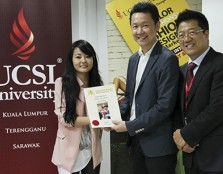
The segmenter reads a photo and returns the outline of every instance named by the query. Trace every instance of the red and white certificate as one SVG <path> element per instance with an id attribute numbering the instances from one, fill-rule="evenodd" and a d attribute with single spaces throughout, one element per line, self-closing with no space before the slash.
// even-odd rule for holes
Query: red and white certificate
<path id="1" fill-rule="evenodd" d="M 117 96 L 114 85 L 112 84 L 113 85 L 108 85 L 96 87 L 86 88 L 85 87 L 84 92 L 86 103 L 88 115 L 91 123 L 92 128 L 107 127 L 112 127 L 113 125 L 112 120 L 121 120 L 121 116 L 119 107 L 118 102 Z"/>

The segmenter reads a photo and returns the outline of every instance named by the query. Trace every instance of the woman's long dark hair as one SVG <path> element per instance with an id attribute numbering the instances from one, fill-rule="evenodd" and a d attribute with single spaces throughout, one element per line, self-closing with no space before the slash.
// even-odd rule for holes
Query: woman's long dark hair
<path id="1" fill-rule="evenodd" d="M 79 48 L 83 53 L 89 56 L 93 57 L 93 66 L 89 73 L 89 78 L 88 86 L 90 87 L 99 86 L 103 85 L 100 74 L 99 74 L 97 57 L 94 49 L 91 44 L 84 40 L 79 40 L 73 43 L 68 55 L 66 64 L 65 71 L 62 77 L 62 93 L 65 96 L 66 110 L 64 114 L 64 118 L 65 122 L 74 125 L 77 117 L 76 106 L 77 100 L 79 100 L 80 87 L 78 82 L 77 79 L 77 73 L 73 65 L 73 60 L 72 62 L 73 57 L 73 53 L 75 48 Z"/>

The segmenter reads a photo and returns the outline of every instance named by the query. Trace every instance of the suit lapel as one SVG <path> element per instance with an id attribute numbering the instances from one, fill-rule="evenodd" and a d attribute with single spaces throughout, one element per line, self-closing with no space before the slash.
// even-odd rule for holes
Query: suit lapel
<path id="1" fill-rule="evenodd" d="M 184 110 L 185 106 L 184 107 L 185 103 L 185 89 L 186 81 L 186 77 L 188 65 L 187 63 L 181 67 L 181 71 L 183 76 L 182 79 L 183 77 L 182 82 L 182 89 L 180 93 L 181 97 L 180 96 L 181 100 L 181 109 Z"/>
<path id="2" fill-rule="evenodd" d="M 188 103 L 189 103 L 196 90 L 199 85 L 200 82 L 204 76 L 206 72 L 207 72 L 211 65 L 211 63 L 216 56 L 215 54 L 216 52 L 211 48 L 207 54 L 204 58 L 194 78 L 193 83 L 190 90 L 188 97 Z"/>
<path id="3" fill-rule="evenodd" d="M 130 69 L 132 69 L 133 77 L 133 84 L 134 88 L 133 89 L 132 87 L 133 91 L 131 91 L 134 95 L 134 91 L 136 82 L 136 75 L 138 67 L 139 59 L 140 58 L 139 54 L 136 54 L 136 55 L 133 60 L 132 64 L 133 68 Z"/>
<path id="4" fill-rule="evenodd" d="M 155 46 L 151 54 L 146 66 L 141 79 L 140 82 L 138 89 L 139 89 L 139 88 L 144 81 L 147 75 L 150 71 L 154 64 L 158 58 L 160 56 L 158 56 L 160 51 L 162 47 L 159 41 L 158 41 Z"/>

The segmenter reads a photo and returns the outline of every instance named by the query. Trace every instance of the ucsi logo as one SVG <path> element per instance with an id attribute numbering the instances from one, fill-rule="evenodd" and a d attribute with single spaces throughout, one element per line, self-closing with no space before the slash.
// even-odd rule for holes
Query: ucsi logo
<path id="1" fill-rule="evenodd" d="M 51 89 L 53 84 L 55 83 L 54 72 L 56 64 L 35 64 L 34 66 L 28 65 L 23 63 L 18 65 L 13 66 L 8 63 L 8 65 L 4 65 L 0 66 L 1 73 L 3 74 L 0 79 L 0 87 L 5 87 L 0 89 L 0 101 L 17 100 L 29 100 L 52 99 L 54 95 L 54 91 L 55 90 Z M 34 36 L 32 32 L 25 19 L 24 14 L 23 8 L 21 8 L 16 19 L 14 21 L 12 27 L 12 31 L 10 34 L 10 39 L 13 45 L 17 48 L 12 54 L 22 60 L 26 61 L 27 64 L 31 55 L 35 50 L 34 40 Z M 33 90 L 30 90 L 29 86 L 38 86 L 40 87 L 30 88 Z M 58 58 L 56 62 L 61 63 L 61 58 Z M 22 89 L 17 87 L 24 86 Z M 22 71 L 25 74 L 21 74 Z"/>
<path id="2" fill-rule="evenodd" d="M 17 47 L 17 50 L 11 55 L 14 55 L 23 60 L 27 60 L 29 59 L 31 54 L 35 51 L 35 45 L 33 44 L 34 38 L 34 36 L 27 23 L 24 17 L 23 9 L 22 8 L 19 12 L 18 17 L 16 20 L 14 20 L 12 28 L 12 32 L 10 34 L 10 39 L 13 44 Z"/>
<path id="3" fill-rule="evenodd" d="M 116 9 L 115 14 L 116 12 L 116 16 L 120 19 L 123 19 L 123 17 L 128 17 L 130 14 L 131 8 L 127 9 L 123 11 L 120 11 Z"/>
<path id="4" fill-rule="evenodd" d="M 123 18 L 123 16 L 117 9 L 116 11 L 116 16 L 121 19 Z"/>

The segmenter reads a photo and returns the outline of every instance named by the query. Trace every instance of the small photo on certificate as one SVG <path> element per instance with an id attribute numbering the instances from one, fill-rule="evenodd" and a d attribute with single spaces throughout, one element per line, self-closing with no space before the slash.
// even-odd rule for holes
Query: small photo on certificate
<path id="1" fill-rule="evenodd" d="M 87 108 L 88 115 L 91 123 L 92 128 L 107 127 L 113 127 L 112 120 L 121 120 L 121 117 L 118 102 L 117 96 L 116 94 L 114 85 L 112 84 L 113 85 L 108 85 L 96 87 L 86 88 L 84 90 L 85 99 Z"/>
<path id="2" fill-rule="evenodd" d="M 105 119 L 111 119 L 110 114 L 108 103 L 109 102 L 104 102 L 106 103 L 99 103 L 97 104 L 99 116 L 100 120 Z"/>

